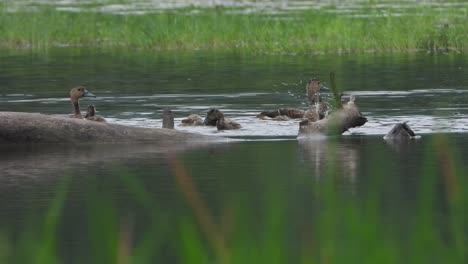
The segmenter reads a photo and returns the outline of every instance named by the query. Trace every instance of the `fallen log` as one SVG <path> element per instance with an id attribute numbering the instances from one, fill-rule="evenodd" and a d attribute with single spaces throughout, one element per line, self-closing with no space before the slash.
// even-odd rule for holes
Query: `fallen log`
<path id="1" fill-rule="evenodd" d="M 355 97 L 351 95 L 349 102 L 334 112 L 330 114 L 325 118 L 315 122 L 311 122 L 307 120 L 300 123 L 299 130 L 299 137 L 304 137 L 316 135 L 340 135 L 346 131 L 350 128 L 357 127 L 364 125 L 368 121 L 360 112 L 358 108 L 355 103 Z"/>
<path id="2" fill-rule="evenodd" d="M 196 143 L 202 141 L 224 141 L 229 139 L 213 136 L 213 137 L 170 129 L 158 128 L 150 128 L 132 127 L 123 125 L 89 121 L 80 119 L 55 116 L 33 113 L 7 112 L 0 112 L 0 143 L 81 143 L 90 142 L 101 143 L 132 142 L 149 142 L 159 144 L 181 142 L 191 142 Z"/>
<path id="3" fill-rule="evenodd" d="M 355 97 L 351 95 L 348 104 L 343 105 L 341 100 L 342 94 L 337 91 L 335 79 L 335 72 L 330 72 L 330 83 L 331 85 L 330 89 L 333 95 L 335 101 L 336 111 L 329 114 L 326 118 L 313 122 L 307 120 L 300 122 L 299 129 L 299 138 L 301 138 L 319 135 L 339 135 L 351 128 L 361 126 L 365 124 L 367 120 L 360 112 L 355 103 Z"/>

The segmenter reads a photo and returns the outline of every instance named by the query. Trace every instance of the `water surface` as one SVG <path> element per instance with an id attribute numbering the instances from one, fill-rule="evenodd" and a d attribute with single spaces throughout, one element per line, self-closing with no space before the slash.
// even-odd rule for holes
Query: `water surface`
<path id="1" fill-rule="evenodd" d="M 0 230 L 7 239 L 3 242 L 16 248 L 26 229 L 39 225 L 31 218 L 49 209 L 62 179 L 70 179 L 63 211 L 59 218 L 59 256 L 68 263 L 89 261 L 90 241 L 99 241 L 92 236 L 104 228 L 112 228 L 97 218 L 116 215 L 117 227 L 132 230 L 131 247 L 138 247 L 141 241 L 154 233 L 154 251 L 151 258 L 164 262 L 182 262 L 178 229 L 185 219 L 197 219 L 196 206 L 187 194 L 197 193 L 216 223 L 223 223 L 236 208 L 236 204 L 248 204 L 247 225 L 254 227 L 269 217 L 271 203 L 285 211 L 283 223 L 291 253 L 287 258 L 293 262 L 298 260 L 305 219 L 315 219 L 325 213 L 330 206 L 340 212 L 340 206 L 328 204 L 325 190 L 335 186 L 330 194 L 335 199 L 354 202 L 365 207 L 376 192 L 379 207 L 377 211 L 385 226 L 401 244 L 402 253 L 414 227 L 421 226 L 418 216 L 422 186 L 426 179 L 425 168 L 437 168 L 439 162 L 429 157 L 438 155 L 434 145 L 441 134 L 447 136 L 461 158 L 466 156 L 468 120 L 468 58 L 461 54 L 403 54 L 344 56 L 259 56 L 247 57 L 236 54 L 176 53 L 153 54 L 134 52 L 114 52 L 67 48 L 51 50 L 47 55 L 5 50 L 0 57 L 0 111 L 37 112 L 47 114 L 68 114 L 72 112 L 67 92 L 72 86 L 85 85 L 98 98 L 81 100 L 82 107 L 92 103 L 109 122 L 144 127 L 161 127 L 162 109 L 169 108 L 175 112 L 176 124 L 190 113 L 204 115 L 212 106 L 221 109 L 226 115 L 242 124 L 242 130 L 221 132 L 209 127 L 175 128 L 215 136 L 237 137 L 244 140 L 235 143 L 198 145 L 181 144 L 170 147 L 134 144 L 26 145 L 0 145 L 1 196 L 0 203 Z M 310 77 L 320 77 L 327 86 L 329 71 L 336 71 L 338 87 L 343 90 L 345 97 L 355 95 L 361 111 L 370 121 L 362 127 L 353 129 L 341 136 L 317 141 L 296 140 L 299 121 L 276 122 L 256 119 L 255 115 L 261 111 L 285 107 L 306 108 L 305 84 Z M 439 219 L 431 228 L 449 234 L 448 198 L 441 171 L 434 169 L 437 179 L 433 197 L 435 206 L 431 213 Z M 422 138 L 405 145 L 383 141 L 382 137 L 395 123 L 406 121 Z M 311 228 L 319 230 L 322 226 L 314 222 Z M 325 91 L 324 100 L 332 100 Z M 461 180 L 460 188 L 466 187 Z"/>

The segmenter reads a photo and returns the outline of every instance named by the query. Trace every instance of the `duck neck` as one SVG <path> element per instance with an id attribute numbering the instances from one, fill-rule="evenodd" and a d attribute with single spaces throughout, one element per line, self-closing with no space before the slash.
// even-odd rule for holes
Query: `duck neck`
<path id="1" fill-rule="evenodd" d="M 311 96 L 309 96 L 309 101 L 311 105 L 313 105 L 321 102 L 321 99 L 319 93 L 316 93 Z"/>
<path id="2" fill-rule="evenodd" d="M 70 100 L 72 101 L 72 103 L 74 111 L 74 116 L 77 117 L 81 117 L 81 114 L 78 100 L 74 99 Z"/>

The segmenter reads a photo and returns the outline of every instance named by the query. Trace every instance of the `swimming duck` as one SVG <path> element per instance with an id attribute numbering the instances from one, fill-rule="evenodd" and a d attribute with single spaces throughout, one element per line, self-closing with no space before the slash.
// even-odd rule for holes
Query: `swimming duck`
<path id="1" fill-rule="evenodd" d="M 321 94 L 320 96 L 320 91 L 326 88 L 322 85 L 320 80 L 316 78 L 314 78 L 309 80 L 306 86 L 306 93 L 308 97 L 309 105 L 310 103 L 309 110 L 305 111 L 307 112 L 314 112 L 318 114 L 318 119 L 315 120 L 323 119 L 328 113 L 328 106 L 322 99 Z"/>
<path id="2" fill-rule="evenodd" d="M 204 124 L 208 126 L 216 126 L 218 130 L 225 130 L 240 129 L 241 125 L 236 122 L 224 117 L 224 114 L 219 110 L 215 108 L 211 108 L 207 113 L 206 117 L 204 121 Z"/>
<path id="3" fill-rule="evenodd" d="M 223 117 L 217 121 L 216 126 L 218 130 L 231 130 L 240 129 L 241 127 L 241 125 L 231 120 L 227 119 Z"/>
<path id="4" fill-rule="evenodd" d="M 280 121 L 287 121 L 291 120 L 291 118 L 285 115 L 279 115 L 274 117 L 270 117 L 266 115 L 262 114 L 263 112 L 262 113 L 257 115 L 256 117 L 263 120 L 267 120 Z"/>
<path id="5" fill-rule="evenodd" d="M 276 110 L 270 111 L 264 111 L 257 115 L 257 118 L 267 120 L 271 119 L 276 120 L 287 120 L 292 119 L 303 118 L 305 111 L 299 109 L 289 108 L 281 108 Z"/>
<path id="6" fill-rule="evenodd" d="M 202 117 L 196 114 L 190 114 L 187 118 L 183 119 L 179 125 L 180 126 L 199 126 L 204 125 L 204 122 Z"/>
<path id="7" fill-rule="evenodd" d="M 70 90 L 70 97 L 74 112 L 72 116 L 70 117 L 82 119 L 82 116 L 80 110 L 79 103 L 79 99 L 83 97 L 96 97 L 96 96 L 89 92 L 82 86 L 77 86 L 79 87 L 75 87 Z"/>
<path id="8" fill-rule="evenodd" d="M 308 97 L 309 105 L 309 109 L 306 111 L 300 109 L 290 108 L 281 108 L 276 110 L 270 111 L 265 111 L 260 113 L 256 118 L 267 120 L 278 120 L 280 121 L 292 119 L 304 119 L 309 120 L 312 122 L 322 119 L 328 114 L 328 107 L 326 103 L 321 100 L 320 92 L 324 87 L 319 79 L 314 78 L 309 80 L 306 86 L 306 93 Z"/>
<path id="9" fill-rule="evenodd" d="M 106 122 L 105 118 L 99 115 L 96 115 L 96 109 L 94 105 L 90 105 L 89 107 L 88 105 L 86 116 L 85 114 L 85 119 L 87 120 L 99 122 Z"/>

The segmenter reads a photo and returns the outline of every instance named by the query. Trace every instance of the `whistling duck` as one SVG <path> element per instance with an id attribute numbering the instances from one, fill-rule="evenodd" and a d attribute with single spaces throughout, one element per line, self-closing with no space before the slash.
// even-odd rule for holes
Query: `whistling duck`
<path id="1" fill-rule="evenodd" d="M 79 100 L 80 98 L 85 97 L 96 97 L 96 96 L 89 92 L 82 86 L 77 86 L 79 87 L 75 87 L 70 90 L 70 97 L 74 112 L 72 116 L 70 117 L 82 119 L 82 116 L 80 111 Z"/>

